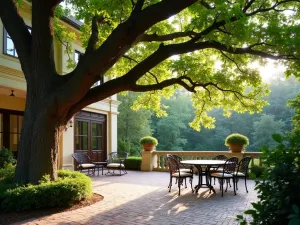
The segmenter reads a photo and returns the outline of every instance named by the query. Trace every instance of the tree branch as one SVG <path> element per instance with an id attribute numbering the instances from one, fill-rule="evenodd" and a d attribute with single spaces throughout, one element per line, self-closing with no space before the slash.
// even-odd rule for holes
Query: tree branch
<path id="1" fill-rule="evenodd" d="M 20 15 L 18 14 L 18 10 L 13 0 L 2 0 L 0 10 L 0 17 L 3 23 L 6 30 L 11 37 L 13 41 L 19 57 L 21 64 L 22 69 L 25 75 L 25 77 L 28 81 L 29 76 L 31 73 L 31 50 L 32 38 L 24 21 Z"/>
<path id="2" fill-rule="evenodd" d="M 188 37 L 194 37 L 197 33 L 193 31 L 187 31 L 185 32 L 177 32 L 169 34 L 163 35 L 157 35 L 156 33 L 152 34 L 143 34 L 138 37 L 137 42 L 157 42 L 170 41 L 177 38 Z"/>
<path id="3" fill-rule="evenodd" d="M 210 4 L 204 1 L 205 0 L 200 0 L 199 2 L 204 8 L 205 6 L 205 8 L 210 10 L 215 9 L 215 7 L 210 5 Z"/>
<path id="4" fill-rule="evenodd" d="M 292 55 L 282 55 L 270 54 L 270 53 L 252 49 L 252 47 L 242 48 L 238 48 L 231 46 L 227 46 L 218 42 L 214 41 L 210 41 L 194 43 L 188 41 L 180 44 L 160 45 L 157 51 L 156 51 L 129 71 L 128 73 L 124 75 L 125 78 L 132 79 L 136 81 L 147 72 L 164 60 L 172 56 L 173 55 L 182 54 L 198 50 L 205 49 L 214 49 L 225 52 L 233 54 L 247 54 L 259 56 L 265 58 L 275 59 L 294 60 L 298 60 L 300 59 Z"/>
<path id="5" fill-rule="evenodd" d="M 99 31 L 98 26 L 98 24 L 102 24 L 105 23 L 105 18 L 102 16 L 94 16 L 92 20 L 92 33 L 89 39 L 88 44 L 86 51 L 86 54 L 93 52 L 96 48 L 96 45 L 99 39 L 98 38 Z"/>

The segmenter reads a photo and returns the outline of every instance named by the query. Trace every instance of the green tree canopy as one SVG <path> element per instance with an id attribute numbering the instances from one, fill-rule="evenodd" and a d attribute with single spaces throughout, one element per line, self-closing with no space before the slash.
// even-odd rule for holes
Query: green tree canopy
<path id="1" fill-rule="evenodd" d="M 32 0 L 32 33 L 29 32 L 16 7 L 21 0 L 1 0 L 0 17 L 16 48 L 27 84 L 27 96 L 23 130 L 20 140 L 16 180 L 35 183 L 46 173 L 56 180 L 56 170 L 59 133 L 74 114 L 88 105 L 123 91 L 145 92 L 135 104 L 136 108 L 142 107 L 153 108 L 160 116 L 166 112 L 160 103 L 162 96 L 171 96 L 180 85 L 192 93 L 192 102 L 195 109 L 195 119 L 189 124 L 198 131 L 201 126 L 214 127 L 214 119 L 207 114 L 215 107 L 222 108 L 227 116 L 233 111 L 254 113 L 261 110 L 265 102 L 262 97 L 268 92 L 257 71 L 249 65 L 256 60 L 263 64 L 267 58 L 280 61 L 288 67 L 287 74 L 299 76 L 300 66 L 299 33 L 300 4 L 299 0 L 239 0 L 235 1 L 211 0 L 82 0 Z M 86 49 L 75 68 L 63 76 L 57 72 L 53 45 L 54 35 L 63 42 L 73 38 L 55 22 L 66 11 L 85 23 L 81 27 L 81 38 Z M 105 76 L 112 79 L 97 87 L 91 88 L 95 82 L 101 80 Z M 57 6 L 62 2 L 73 9 L 67 10 Z"/>

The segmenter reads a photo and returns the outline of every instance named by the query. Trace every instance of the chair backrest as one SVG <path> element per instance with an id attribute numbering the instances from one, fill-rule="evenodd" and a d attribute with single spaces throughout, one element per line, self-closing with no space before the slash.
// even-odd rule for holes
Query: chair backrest
<path id="1" fill-rule="evenodd" d="M 167 162 L 170 173 L 172 174 L 179 171 L 179 164 L 177 160 L 172 156 L 174 155 L 167 154 Z"/>
<path id="2" fill-rule="evenodd" d="M 236 157 L 232 157 L 228 159 L 227 159 L 224 165 L 223 169 L 223 173 L 230 173 L 235 172 L 236 167 L 238 163 L 238 158 Z"/>
<path id="3" fill-rule="evenodd" d="M 248 156 L 243 158 L 242 158 L 239 163 L 238 165 L 238 169 L 237 172 L 240 172 L 245 173 L 246 176 L 248 173 L 249 166 L 251 159 L 252 158 Z"/>
<path id="4" fill-rule="evenodd" d="M 168 156 L 173 157 L 179 164 L 182 160 L 182 158 L 180 156 L 172 154 L 167 154 L 167 158 Z"/>
<path id="5" fill-rule="evenodd" d="M 215 160 L 221 160 L 225 161 L 229 158 L 225 155 L 217 155 L 215 158 Z"/>
<path id="6" fill-rule="evenodd" d="M 78 164 L 88 163 L 92 163 L 92 161 L 89 156 L 85 153 L 73 153 L 72 156 Z"/>
<path id="7" fill-rule="evenodd" d="M 108 160 L 106 160 L 110 163 L 119 163 L 123 161 L 128 157 L 128 153 L 124 152 L 112 152 L 108 154 Z"/>

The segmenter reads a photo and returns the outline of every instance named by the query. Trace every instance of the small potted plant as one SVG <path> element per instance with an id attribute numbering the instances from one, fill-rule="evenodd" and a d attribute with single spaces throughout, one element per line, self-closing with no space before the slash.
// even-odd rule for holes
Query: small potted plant
<path id="1" fill-rule="evenodd" d="M 140 139 L 140 144 L 143 145 L 145 151 L 151 151 L 155 149 L 155 146 L 157 146 L 158 142 L 156 138 L 150 136 L 146 136 Z"/>
<path id="2" fill-rule="evenodd" d="M 241 151 L 245 149 L 245 148 L 249 143 L 249 141 L 247 137 L 241 134 L 235 133 L 232 134 L 228 136 L 227 137 L 225 141 L 225 145 L 229 147 L 232 152 L 240 153 Z"/>

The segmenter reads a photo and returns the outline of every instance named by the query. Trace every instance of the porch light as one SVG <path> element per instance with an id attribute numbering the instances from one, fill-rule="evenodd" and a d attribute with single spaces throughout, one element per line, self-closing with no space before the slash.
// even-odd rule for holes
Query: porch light
<path id="1" fill-rule="evenodd" d="M 65 127 L 65 131 L 67 131 L 68 128 L 73 127 L 73 122 L 74 121 L 70 120 L 69 121 Z"/>
<path id="2" fill-rule="evenodd" d="M 15 97 L 14 92 L 14 90 L 11 90 L 11 92 L 10 96 Z"/>

